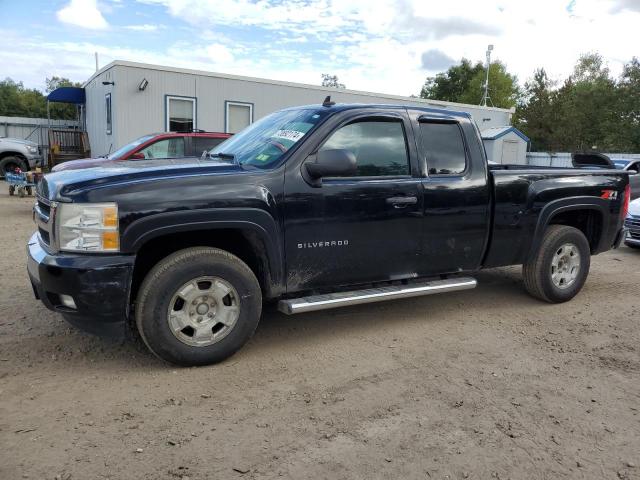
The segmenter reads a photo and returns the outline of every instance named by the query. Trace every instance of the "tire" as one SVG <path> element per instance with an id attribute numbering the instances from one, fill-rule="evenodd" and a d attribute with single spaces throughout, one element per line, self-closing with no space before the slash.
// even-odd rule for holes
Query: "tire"
<path id="1" fill-rule="evenodd" d="M 15 156 L 6 156 L 0 160 L 0 174 L 3 178 L 7 172 L 12 173 L 14 172 L 16 167 L 19 167 L 23 172 L 28 170 L 28 166 L 25 160 L 19 157 Z"/>
<path id="2" fill-rule="evenodd" d="M 239 350 L 253 335 L 260 319 L 262 307 L 262 296 L 259 283 L 251 269 L 237 257 L 223 250 L 207 247 L 197 247 L 181 250 L 170 255 L 154 266 L 144 279 L 137 296 L 135 311 L 136 326 L 144 342 L 151 352 L 165 361 L 182 366 L 196 366 L 217 363 L 229 357 Z"/>
<path id="3" fill-rule="evenodd" d="M 26 186 L 28 187 L 25 187 L 27 195 L 32 195 L 33 191 L 32 193 L 32 187 L 30 186 Z"/>
<path id="4" fill-rule="evenodd" d="M 550 303 L 561 303 L 569 300 L 579 293 L 587 278 L 590 266 L 590 246 L 584 234 L 579 230 L 573 227 L 561 225 L 552 225 L 547 228 L 538 250 L 530 260 L 523 265 L 523 274 L 525 287 L 530 295 Z M 576 258 L 579 263 L 578 270 L 574 270 Z M 553 260 L 559 260 L 556 267 Z"/>
<path id="5" fill-rule="evenodd" d="M 9 188 L 9 195 L 12 196 L 15 194 L 15 187 L 14 185 L 10 185 Z"/>
<path id="6" fill-rule="evenodd" d="M 21 199 L 22 198 L 25 196 L 25 191 L 24 187 L 18 187 L 18 195 Z"/>

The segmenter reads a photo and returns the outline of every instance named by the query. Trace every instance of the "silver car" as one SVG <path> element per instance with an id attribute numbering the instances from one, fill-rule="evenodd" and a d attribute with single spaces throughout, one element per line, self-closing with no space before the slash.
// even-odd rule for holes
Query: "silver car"
<path id="1" fill-rule="evenodd" d="M 616 169 L 627 171 L 629 174 L 629 182 L 631 186 L 631 199 L 635 199 L 640 197 L 640 159 L 621 159 L 613 158 L 611 159 Z"/>
<path id="2" fill-rule="evenodd" d="M 16 168 L 26 171 L 34 168 L 38 166 L 43 166 L 43 156 L 37 143 L 25 140 L 13 138 L 0 138 L 0 176 L 4 177 L 6 172 L 14 172 Z"/>
<path id="3" fill-rule="evenodd" d="M 629 203 L 629 208 L 627 216 L 625 220 L 625 226 L 628 230 L 625 240 L 626 245 L 632 248 L 640 249 L 640 199 L 637 199 Z"/>

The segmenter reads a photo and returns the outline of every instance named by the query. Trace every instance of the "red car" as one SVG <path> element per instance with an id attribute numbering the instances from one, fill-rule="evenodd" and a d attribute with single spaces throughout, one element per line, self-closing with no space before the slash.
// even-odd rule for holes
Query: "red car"
<path id="1" fill-rule="evenodd" d="M 107 156 L 103 157 L 68 161 L 54 166 L 53 171 L 58 171 L 72 169 L 79 169 L 92 167 L 108 161 L 133 160 L 140 160 L 158 158 L 200 157 L 205 150 L 210 150 L 231 136 L 231 134 L 224 133 L 204 132 L 183 133 L 167 132 L 146 135 L 135 140 L 124 146 Z"/>

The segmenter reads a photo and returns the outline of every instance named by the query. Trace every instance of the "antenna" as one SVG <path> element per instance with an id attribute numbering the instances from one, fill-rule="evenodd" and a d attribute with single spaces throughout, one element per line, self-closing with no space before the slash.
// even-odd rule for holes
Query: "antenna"
<path id="1" fill-rule="evenodd" d="M 486 53 L 486 76 L 484 86 L 484 92 L 483 97 L 479 105 L 487 106 L 487 102 L 490 102 L 492 107 L 493 104 L 489 96 L 488 88 L 489 84 L 489 75 L 490 63 L 491 53 L 494 47 L 493 45 L 488 45 Z"/>
<path id="2" fill-rule="evenodd" d="M 330 107 L 336 104 L 334 103 L 336 102 L 331 101 L 331 97 L 330 95 L 326 97 L 322 104 L 322 106 L 326 107 Z"/>

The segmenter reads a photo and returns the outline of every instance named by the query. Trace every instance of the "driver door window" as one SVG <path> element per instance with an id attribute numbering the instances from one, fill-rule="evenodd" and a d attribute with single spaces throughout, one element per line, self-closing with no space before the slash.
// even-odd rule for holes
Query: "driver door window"
<path id="1" fill-rule="evenodd" d="M 185 156 L 184 151 L 184 140 L 181 136 L 177 138 L 172 138 L 160 140 L 146 147 L 140 151 L 144 156 L 145 159 L 163 158 L 180 158 Z"/>
<path id="2" fill-rule="evenodd" d="M 372 120 L 349 124 L 337 129 L 319 150 L 345 149 L 355 153 L 357 164 L 357 171 L 356 176 L 403 176 L 410 175 L 410 166 L 403 126 L 401 121 L 384 121 Z"/>

